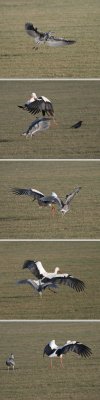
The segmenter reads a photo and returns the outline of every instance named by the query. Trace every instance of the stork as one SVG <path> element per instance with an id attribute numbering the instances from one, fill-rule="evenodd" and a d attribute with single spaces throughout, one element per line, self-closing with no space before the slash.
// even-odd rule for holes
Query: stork
<path id="1" fill-rule="evenodd" d="M 65 284 L 71 288 L 75 289 L 78 292 L 83 291 L 85 287 L 85 286 L 84 282 L 73 276 L 69 274 L 64 273 L 62 274 L 58 274 L 59 269 L 60 268 L 56 267 L 54 272 L 50 272 L 48 273 L 44 268 L 41 262 L 39 261 L 26 260 L 23 265 L 23 269 L 29 269 L 32 273 L 36 277 L 43 283 L 47 283 L 51 282 L 52 284 L 56 285 L 56 288 L 58 287 L 57 285 L 62 284 L 66 285 Z"/>
<path id="2" fill-rule="evenodd" d="M 46 113 L 49 116 L 54 116 L 54 111 L 53 106 L 50 100 L 44 96 L 42 96 L 36 97 L 38 96 L 34 93 L 32 93 L 31 98 L 22 106 L 19 105 L 18 107 L 24 110 L 26 110 L 32 114 L 36 114 L 40 112 L 42 112 L 42 114 L 44 117 Z"/>
<path id="3" fill-rule="evenodd" d="M 42 118 L 37 118 L 33 121 L 32 122 L 29 126 L 27 130 L 21 134 L 23 136 L 30 137 L 34 136 L 37 132 L 44 131 L 48 129 L 49 129 L 51 122 L 52 120 L 53 122 L 52 118 L 48 117 L 40 117 Z"/>
<path id="4" fill-rule="evenodd" d="M 92 352 L 90 348 L 82 343 L 79 342 L 74 340 L 74 341 L 69 340 L 62 346 L 57 346 L 55 342 L 55 340 L 51 340 L 45 347 L 43 352 L 43 356 L 44 358 L 45 354 L 50 358 L 51 364 L 50 364 L 52 368 L 52 358 L 56 357 L 60 358 L 60 362 L 62 367 L 63 367 L 62 359 L 64 354 L 65 354 L 72 351 L 84 358 L 91 356 Z"/>
<path id="5" fill-rule="evenodd" d="M 29 285 L 38 292 L 41 297 L 42 297 L 42 292 L 47 288 L 51 290 L 55 289 L 56 288 L 56 284 L 49 281 L 47 282 L 46 283 L 41 280 L 24 279 L 23 279 L 22 280 L 18 280 L 17 282 L 18 286 L 20 284 L 27 284 Z"/>
<path id="6" fill-rule="evenodd" d="M 76 188 L 71 192 L 66 195 L 66 200 L 64 202 L 61 200 L 62 205 L 60 210 L 63 215 L 67 213 L 70 209 L 70 204 L 72 200 L 75 196 L 80 191 L 81 187 L 80 186 Z"/>
<path id="7" fill-rule="evenodd" d="M 28 22 L 30 23 L 25 23 L 25 29 L 28 34 L 29 35 L 33 37 L 37 45 L 42 44 L 46 44 L 52 47 L 57 47 L 62 46 L 71 45 L 75 43 L 75 40 L 68 39 L 64 39 L 63 37 L 58 38 L 53 36 L 50 31 L 46 32 L 41 32 L 36 28 L 34 27 L 32 23 Z M 36 50 L 39 47 L 35 47 Z"/>

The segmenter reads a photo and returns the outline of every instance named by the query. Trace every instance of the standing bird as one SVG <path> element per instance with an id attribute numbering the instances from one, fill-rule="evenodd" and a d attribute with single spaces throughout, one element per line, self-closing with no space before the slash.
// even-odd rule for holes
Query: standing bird
<path id="1" fill-rule="evenodd" d="M 50 356 L 51 366 L 52 368 L 52 358 L 54 357 L 58 357 L 60 358 L 61 366 L 63 366 L 62 359 L 63 355 L 70 351 L 74 352 L 82 357 L 89 357 L 92 353 L 91 349 L 87 346 L 77 341 L 72 341 L 68 340 L 64 345 L 59 347 L 59 346 L 56 345 L 55 340 L 53 340 L 47 344 L 44 349 L 43 354 L 43 358 L 45 355 L 46 354 L 49 358 Z"/>
<path id="2" fill-rule="evenodd" d="M 70 127 L 76 129 L 77 129 L 81 127 L 83 121 L 79 120 L 81 121 L 79 121 Z"/>
<path id="3" fill-rule="evenodd" d="M 60 268 L 56 267 L 54 272 L 50 273 L 47 272 L 42 265 L 43 264 L 39 261 L 36 262 L 31 260 L 26 260 L 23 265 L 23 269 L 28 269 L 40 280 L 41 278 L 41 282 L 44 283 L 48 283 L 50 282 L 58 287 L 57 285 L 59 284 L 63 284 L 69 286 L 69 287 L 74 289 L 78 292 L 83 291 L 85 287 L 84 282 L 74 277 L 69 274 L 63 273 L 65 274 L 58 274 L 59 269 Z"/>
<path id="4" fill-rule="evenodd" d="M 32 93 L 31 98 L 22 106 L 19 105 L 18 107 L 24 110 L 26 110 L 32 114 L 36 114 L 40 112 L 42 112 L 42 115 L 45 116 L 45 114 L 52 116 L 54 116 L 54 111 L 53 106 L 50 100 L 47 98 L 43 96 L 36 97 L 38 96 L 34 93 Z"/>
<path id="5" fill-rule="evenodd" d="M 15 363 L 14 356 L 11 352 L 11 354 L 6 361 L 6 364 L 8 368 L 8 372 L 10 368 L 11 367 L 14 371 L 15 365 Z"/>
<path id="6" fill-rule="evenodd" d="M 60 210 L 61 211 L 63 215 L 67 212 L 68 212 L 70 208 L 70 204 L 72 200 L 77 193 L 79 193 L 79 192 L 81 188 L 82 187 L 78 187 L 73 190 L 73 191 L 66 195 L 66 200 L 63 202 L 61 199 L 62 206 Z"/>
<path id="7" fill-rule="evenodd" d="M 34 27 L 32 23 L 25 23 L 25 29 L 28 34 L 33 37 L 37 45 L 42 44 L 46 44 L 50 46 L 55 47 L 62 46 L 71 45 L 75 43 L 75 40 L 71 40 L 62 38 L 57 38 L 52 35 L 50 31 L 46 32 L 41 32 L 36 28 Z M 38 48 L 37 46 L 36 49 Z"/>

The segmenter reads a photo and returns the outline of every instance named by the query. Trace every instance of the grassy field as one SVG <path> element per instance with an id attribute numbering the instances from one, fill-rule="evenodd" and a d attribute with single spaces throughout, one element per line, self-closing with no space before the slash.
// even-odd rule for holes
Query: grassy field
<path id="1" fill-rule="evenodd" d="M 29 81 L 0 81 L 0 121 L 1 125 L 0 142 L 0 158 L 80 158 L 100 158 L 100 137 L 99 133 L 100 119 L 99 107 L 100 101 L 100 82 L 92 81 Z M 35 117 L 24 111 L 19 109 L 17 105 L 23 104 L 30 96 L 32 92 L 36 92 L 39 95 L 43 94 L 53 102 L 57 124 L 58 125 L 53 124 L 49 130 L 42 132 L 34 137 L 26 139 L 20 135 L 22 134 L 30 124 Z M 73 124 L 80 120 L 84 121 L 82 127 L 78 130 L 69 129 Z"/>
<path id="2" fill-rule="evenodd" d="M 5 0 L 4 2 L 0 0 L 0 46 L 1 50 L 0 55 L 0 77 L 36 77 L 100 77 L 100 71 L 99 67 L 100 63 L 99 36 L 100 35 L 99 12 L 99 0 L 94 1 L 86 0 L 71 0 L 61 0 L 51 0 L 48 6 L 47 0 L 37 0 L 33 2 L 33 0 Z M 37 52 L 33 49 L 34 43 L 33 39 L 27 35 L 24 28 L 25 22 L 31 22 L 38 27 L 40 31 L 53 31 L 55 36 L 62 37 L 69 39 L 73 39 L 77 42 L 74 45 L 60 48 L 51 48 L 48 46 L 40 46 Z"/>
<path id="3" fill-rule="evenodd" d="M 1 189 L 0 208 L 0 238 L 3 239 L 5 238 L 48 239 L 95 238 L 95 239 L 100 238 L 100 226 L 99 222 L 100 210 L 100 188 L 99 184 L 100 176 L 99 170 L 100 164 L 99 162 L 82 162 L 74 161 L 70 162 L 66 161 L 61 162 L 59 161 L 55 162 L 49 161 L 12 162 L 10 161 L 6 162 L 2 161 L 0 166 L 1 168 L 1 179 L 0 183 L 2 190 Z M 73 200 L 70 211 L 63 217 L 61 213 L 57 208 L 55 216 L 51 216 L 51 211 L 50 207 L 40 208 L 36 202 L 33 203 L 32 199 L 24 196 L 18 197 L 12 193 L 11 188 L 15 187 L 24 188 L 28 188 L 33 187 L 41 191 L 45 194 L 48 194 L 54 191 L 64 200 L 66 194 L 78 185 L 83 187 L 80 192 Z"/>
<path id="4" fill-rule="evenodd" d="M 52 398 L 55 400 L 63 398 L 69 400 L 87 400 L 87 396 L 89 400 L 99 400 L 100 388 L 100 382 L 99 378 L 100 370 L 100 350 L 99 346 L 100 334 L 100 323 L 32 323 L 26 322 L 28 323 L 0 323 L 0 341 L 1 345 L 0 368 L 0 377 L 1 387 L 0 396 L 1 400 L 9 399 L 30 400 L 34 398 L 37 400 L 51 400 Z M 43 350 L 48 341 L 55 338 L 57 345 L 63 345 L 68 340 L 78 340 L 92 348 L 92 356 L 88 359 L 81 359 L 76 354 L 72 353 L 67 354 L 63 359 L 64 368 L 61 370 L 59 359 L 54 359 L 52 369 L 50 369 L 50 361 L 47 357 L 43 358 Z M 7 371 L 5 361 L 10 352 L 14 352 L 16 363 L 16 367 L 15 371 Z"/>
<path id="5" fill-rule="evenodd" d="M 99 294 L 100 270 L 99 266 L 100 264 L 100 242 L 51 242 L 47 241 L 45 242 L 8 242 L 0 243 L 0 319 L 79 319 L 98 319 L 100 312 L 100 298 Z M 64 272 L 69 273 L 78 278 L 84 281 L 86 287 L 84 292 L 78 293 L 66 286 L 60 285 L 56 294 L 48 290 L 46 290 L 43 294 L 42 300 L 39 296 L 32 288 L 27 285 L 19 286 L 15 283 L 20 279 L 29 278 L 35 279 L 28 270 L 22 270 L 22 265 L 26 259 L 40 260 L 48 272 L 53 271 L 56 266 L 60 266 L 60 272 Z"/>

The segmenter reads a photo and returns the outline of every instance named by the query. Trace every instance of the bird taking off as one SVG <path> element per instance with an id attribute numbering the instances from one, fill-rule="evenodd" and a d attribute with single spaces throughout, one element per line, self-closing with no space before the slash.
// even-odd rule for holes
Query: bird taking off
<path id="1" fill-rule="evenodd" d="M 42 44 L 46 44 L 52 47 L 56 47 L 61 46 L 71 45 L 75 43 L 75 40 L 61 38 L 57 38 L 52 35 L 50 31 L 46 32 L 41 32 L 36 28 L 34 27 L 32 23 L 25 23 L 25 29 L 28 34 L 33 37 L 37 45 Z"/>
<path id="2" fill-rule="evenodd" d="M 15 361 L 14 356 L 11 352 L 11 355 L 7 358 L 6 362 L 7 368 L 8 366 L 8 372 L 10 368 L 14 370 L 15 366 Z"/>
<path id="3" fill-rule="evenodd" d="M 54 111 L 53 106 L 50 100 L 44 96 L 36 97 L 38 96 L 34 93 L 32 93 L 31 98 L 22 106 L 17 106 L 20 108 L 24 110 L 26 110 L 32 114 L 34 114 L 34 115 L 40 112 L 42 112 L 42 114 L 44 117 L 46 113 L 48 116 L 52 116 L 53 118 L 54 114 Z"/>

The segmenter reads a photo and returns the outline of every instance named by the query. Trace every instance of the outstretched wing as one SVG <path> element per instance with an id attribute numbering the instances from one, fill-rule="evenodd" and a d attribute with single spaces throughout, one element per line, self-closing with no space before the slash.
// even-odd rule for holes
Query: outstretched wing
<path id="1" fill-rule="evenodd" d="M 87 346 L 83 344 L 76 341 L 68 341 L 63 347 L 59 348 L 56 352 L 59 357 L 61 354 L 65 354 L 70 351 L 74 352 L 81 356 L 81 357 L 85 357 L 85 358 L 90 356 L 92 353 L 91 349 Z"/>
<path id="2" fill-rule="evenodd" d="M 50 37 L 50 35 L 47 41 L 47 44 L 50 46 L 55 47 L 62 46 L 71 45 L 75 43 L 75 40 L 69 40 L 62 38 L 57 38 L 53 36 Z"/>
<path id="3" fill-rule="evenodd" d="M 73 190 L 73 191 L 66 195 L 66 199 L 65 204 L 69 204 L 77 193 L 80 191 L 81 187 L 78 187 Z"/>
<path id="4" fill-rule="evenodd" d="M 23 269 L 27 269 L 28 268 L 32 273 L 33 274 L 39 279 L 41 279 L 45 276 L 46 272 L 43 266 L 42 267 L 42 263 L 39 261 L 30 260 L 26 260 L 23 265 Z"/>
<path id="5" fill-rule="evenodd" d="M 12 188 L 12 192 L 17 195 L 27 195 L 33 197 L 34 201 L 36 199 L 38 199 L 45 196 L 44 195 L 42 192 L 41 192 L 34 189 L 28 188 L 30 189 L 22 188 Z"/>
<path id="6" fill-rule="evenodd" d="M 27 33 L 31 36 L 35 38 L 38 38 L 39 37 L 40 33 L 37 28 L 38 27 L 35 28 L 32 23 L 25 23 L 25 29 Z"/>
<path id="7" fill-rule="evenodd" d="M 24 280 L 19 280 L 18 279 L 17 284 L 28 284 L 34 288 L 34 289 L 38 289 L 38 286 L 34 280 L 28 279 L 22 279 Z"/>
<path id="8" fill-rule="evenodd" d="M 74 289 L 78 292 L 83 291 L 85 287 L 85 285 L 83 281 L 79 280 L 79 279 L 67 274 L 63 275 L 65 274 L 57 274 L 57 275 L 51 278 L 51 282 L 54 283 L 59 284 L 63 284 L 67 285 L 72 288 Z M 47 279 L 46 277 L 42 279 L 44 280 L 42 281 L 47 282 L 48 278 Z"/>

